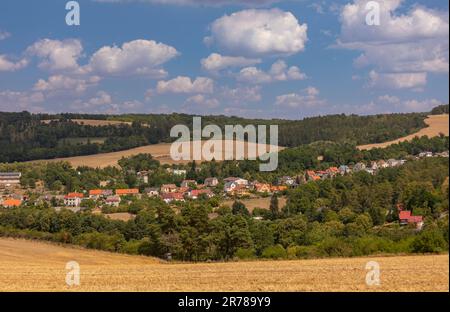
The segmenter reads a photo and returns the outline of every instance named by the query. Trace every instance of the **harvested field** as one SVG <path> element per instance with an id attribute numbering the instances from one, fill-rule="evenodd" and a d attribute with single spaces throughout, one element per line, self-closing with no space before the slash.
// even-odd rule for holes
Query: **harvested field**
<path id="1" fill-rule="evenodd" d="M 384 148 L 397 143 L 411 140 L 415 137 L 420 137 L 425 136 L 432 137 L 439 136 L 442 132 L 445 136 L 449 136 L 449 114 L 443 114 L 441 115 L 431 115 L 426 118 L 425 122 L 428 126 L 413 134 L 391 141 L 382 143 L 362 145 L 357 147 L 361 150 L 369 150 L 375 148 Z"/>
<path id="2" fill-rule="evenodd" d="M 112 213 L 110 214 L 105 214 L 106 217 L 112 220 L 127 221 L 131 220 L 135 218 L 135 215 L 128 213 Z"/>
<path id="3" fill-rule="evenodd" d="M 103 168 L 109 166 L 117 166 L 119 160 L 123 157 L 128 157 L 142 153 L 151 154 L 154 158 L 158 160 L 163 164 L 170 164 L 187 163 L 188 161 L 181 160 L 179 161 L 173 160 L 170 155 L 171 143 L 162 143 L 160 144 L 148 145 L 123 151 L 108 153 L 92 155 L 63 158 L 59 158 L 45 161 L 69 161 L 74 167 L 83 166 L 95 167 Z M 245 143 L 245 156 L 247 156 L 248 147 L 261 149 L 266 148 L 268 152 L 270 145 L 250 143 Z M 222 141 L 222 148 L 218 149 L 217 153 L 221 154 L 223 159 L 225 148 L 225 141 Z M 273 147 L 273 151 L 277 149 L 282 150 L 282 147 Z M 191 152 L 193 150 L 191 142 Z M 204 145 L 207 141 L 203 141 Z"/>
<path id="4" fill-rule="evenodd" d="M 285 261 L 262 261 L 215 263 L 165 263 L 155 259 L 136 256 L 130 256 L 61 246 L 40 242 L 0 238 L 0 291 L 445 291 L 449 291 L 449 255 L 376 257 Z M 68 261 L 77 261 L 80 266 L 81 286 L 68 287 L 65 283 L 66 271 L 65 266 Z M 365 268 L 367 261 L 377 261 L 380 266 L 381 286 L 367 286 L 365 282 L 367 272 Z"/>

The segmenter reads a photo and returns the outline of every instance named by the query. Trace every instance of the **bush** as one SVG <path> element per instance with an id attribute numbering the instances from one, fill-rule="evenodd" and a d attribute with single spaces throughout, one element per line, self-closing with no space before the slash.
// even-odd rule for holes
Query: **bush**
<path id="1" fill-rule="evenodd" d="M 419 253 L 428 253 L 441 252 L 448 249 L 448 245 L 445 240 L 443 234 L 438 228 L 434 229 L 425 230 L 416 236 L 412 243 L 412 251 Z"/>
<path id="2" fill-rule="evenodd" d="M 264 249 L 261 256 L 264 258 L 273 259 L 283 259 L 287 257 L 287 255 L 286 251 L 282 245 L 278 244 L 277 245 L 271 246 Z"/>
<path id="3" fill-rule="evenodd" d="M 251 259 L 255 258 L 255 253 L 256 253 L 254 249 L 252 248 L 237 248 L 239 249 L 235 252 L 235 256 L 240 259 Z"/>
<path id="4" fill-rule="evenodd" d="M 318 245 L 319 252 L 323 255 L 327 256 L 336 257 L 347 257 L 352 256 L 353 252 L 352 246 L 344 240 L 336 238 L 327 238 Z"/>

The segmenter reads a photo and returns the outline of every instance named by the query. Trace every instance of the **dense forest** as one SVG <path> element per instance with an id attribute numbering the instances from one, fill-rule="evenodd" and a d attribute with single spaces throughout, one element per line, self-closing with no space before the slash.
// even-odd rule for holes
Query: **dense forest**
<path id="1" fill-rule="evenodd" d="M 170 130 L 174 125 L 182 124 L 192 127 L 192 116 L 182 114 L 160 115 L 122 115 L 118 116 L 100 115 L 60 114 L 56 115 L 21 113 L 6 113 L 0 112 L 0 162 L 11 162 L 94 154 L 122 150 L 144 145 L 173 141 L 170 137 Z M 410 113 L 367 116 L 347 115 L 335 115 L 307 118 L 295 121 L 289 120 L 256 120 L 222 116 L 207 116 L 202 118 L 203 126 L 214 123 L 222 128 L 226 125 L 264 125 L 275 124 L 279 125 L 279 146 L 294 147 L 318 141 L 332 141 L 338 143 L 346 143 L 352 145 L 383 142 L 410 134 L 425 126 L 424 121 L 426 113 Z M 93 126 L 75 123 L 71 119 L 90 119 L 131 121 L 132 124 L 101 126 Z M 50 121 L 44 124 L 43 120 Z"/>

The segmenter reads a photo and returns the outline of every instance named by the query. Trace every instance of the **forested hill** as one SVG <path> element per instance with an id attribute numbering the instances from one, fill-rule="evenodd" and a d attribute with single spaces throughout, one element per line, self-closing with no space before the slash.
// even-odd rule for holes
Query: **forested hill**
<path id="1" fill-rule="evenodd" d="M 45 114 L 31 114 L 27 112 L 15 113 L 0 112 L 0 162 L 9 162 L 93 154 L 122 150 L 144 145 L 171 141 L 170 130 L 176 124 L 192 125 L 192 115 L 180 114 L 161 115 L 153 114 L 104 115 L 64 114 L 53 115 Z M 347 115 L 333 115 L 308 118 L 300 120 L 276 120 L 246 119 L 237 117 L 217 116 L 207 116 L 202 119 L 203 126 L 210 124 L 216 124 L 222 127 L 229 124 L 254 125 L 264 125 L 275 124 L 279 125 L 279 145 L 283 146 L 292 147 L 317 141 L 330 141 L 342 143 L 359 144 L 377 143 L 398 138 L 415 132 L 421 128 L 425 127 L 424 119 L 428 113 L 408 113 L 367 116 Z M 132 124 L 95 126 L 81 124 L 71 121 L 75 119 L 104 120 L 116 120 L 132 122 Z M 446 110 L 440 106 L 439 111 Z"/>

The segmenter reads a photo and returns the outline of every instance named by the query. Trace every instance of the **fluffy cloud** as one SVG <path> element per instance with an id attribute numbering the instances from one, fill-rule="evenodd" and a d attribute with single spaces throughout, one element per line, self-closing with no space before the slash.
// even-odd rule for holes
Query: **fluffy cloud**
<path id="1" fill-rule="evenodd" d="M 189 77 L 180 76 L 168 81 L 158 81 L 156 89 L 159 94 L 170 93 L 212 93 L 214 88 L 214 81 L 211 79 L 203 77 L 199 77 L 192 81 Z"/>
<path id="2" fill-rule="evenodd" d="M 220 104 L 218 100 L 214 98 L 209 98 L 202 94 L 200 94 L 190 97 L 186 100 L 186 104 L 193 104 L 198 108 L 206 109 L 210 109 L 217 108 Z"/>
<path id="3" fill-rule="evenodd" d="M 100 78 L 96 76 L 90 77 L 86 79 L 76 78 L 71 77 L 62 75 L 53 75 L 48 78 L 48 80 L 40 79 L 34 86 L 33 90 L 37 91 L 48 92 L 55 92 L 62 91 L 66 92 L 83 93 L 88 87 L 95 86 L 99 82 Z"/>
<path id="4" fill-rule="evenodd" d="M 341 26 L 341 32 L 337 46 L 347 49 L 362 51 L 361 55 L 355 60 L 355 66 L 360 67 L 373 66 L 378 73 L 398 73 L 398 75 L 387 74 L 386 78 L 393 82 L 393 88 L 413 88 L 426 84 L 426 73 L 447 73 L 449 66 L 449 25 L 448 12 L 439 11 L 416 5 L 411 8 L 404 14 L 396 14 L 397 10 L 403 2 L 402 0 L 385 0 L 380 2 L 380 26 L 370 26 L 366 24 L 366 5 L 369 0 L 356 0 L 344 6 L 340 14 Z M 388 83 L 383 83 L 385 87 L 389 87 Z"/>
<path id="5" fill-rule="evenodd" d="M 282 11 L 278 9 L 262 10 L 250 9 L 223 16 L 212 23 L 211 28 L 211 36 L 204 39 L 207 44 L 214 44 L 228 54 L 233 56 L 238 55 L 253 58 L 270 55 L 290 55 L 295 54 L 304 50 L 307 39 L 307 24 L 300 24 L 296 17 L 292 13 Z"/>
<path id="6" fill-rule="evenodd" d="M 44 93 L 40 92 L 25 92 L 11 91 L 8 90 L 4 91 L 0 91 L 0 111 L 20 111 L 27 110 L 33 112 L 42 112 L 43 108 L 38 105 L 43 103 L 45 99 Z"/>
<path id="7" fill-rule="evenodd" d="M 88 65 L 88 71 L 103 75 L 119 75 L 142 74 L 159 78 L 164 77 L 167 73 L 159 67 L 179 54 L 177 50 L 170 46 L 150 40 L 135 40 L 123 44 L 122 47 L 112 46 L 107 46 L 103 47 L 93 54 Z"/>
<path id="8" fill-rule="evenodd" d="M 276 101 L 276 106 L 281 106 L 289 108 L 311 108 L 319 106 L 325 103 L 325 101 L 318 98 L 319 90 L 312 86 L 306 88 L 299 93 L 294 93 L 277 96 Z"/>
<path id="9" fill-rule="evenodd" d="M 27 59 L 23 59 L 16 62 L 8 60 L 6 56 L 4 55 L 0 55 L 0 71 L 15 71 L 23 68 L 27 66 L 28 65 L 28 61 Z"/>
<path id="10" fill-rule="evenodd" d="M 373 87 L 386 88 L 396 89 L 415 88 L 421 88 L 425 86 L 427 82 L 427 73 L 421 72 L 399 73 L 378 73 L 372 70 L 369 74 L 369 85 Z"/>
<path id="11" fill-rule="evenodd" d="M 221 92 L 221 96 L 225 101 L 230 102 L 234 104 L 244 104 L 247 102 L 257 102 L 261 101 L 262 97 L 261 92 L 261 86 L 254 86 L 252 87 L 239 87 L 235 88 L 223 87 Z"/>
<path id="12" fill-rule="evenodd" d="M 212 72 L 216 72 L 224 69 L 230 67 L 242 67 L 256 64 L 261 63 L 261 59 L 251 59 L 243 57 L 235 56 L 236 57 L 230 56 L 223 56 L 217 53 L 213 53 L 208 57 L 201 60 L 202 68 L 208 71 Z"/>
<path id="13" fill-rule="evenodd" d="M 48 69 L 53 71 L 68 70 L 75 70 L 79 68 L 78 61 L 82 54 L 83 50 L 81 42 L 76 39 L 68 39 L 63 41 L 47 39 L 43 39 L 36 42 L 27 49 L 27 54 L 33 56 L 40 58 L 39 67 L 44 69 Z"/>
<path id="14" fill-rule="evenodd" d="M 276 81 L 302 80 L 307 78 L 305 74 L 301 72 L 297 66 L 288 67 L 286 63 L 282 60 L 279 60 L 273 64 L 268 72 L 266 72 L 255 67 L 248 67 L 244 68 L 238 73 L 237 78 L 238 81 L 256 84 L 268 83 Z"/>

